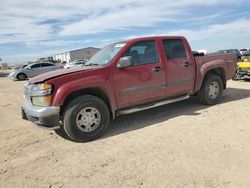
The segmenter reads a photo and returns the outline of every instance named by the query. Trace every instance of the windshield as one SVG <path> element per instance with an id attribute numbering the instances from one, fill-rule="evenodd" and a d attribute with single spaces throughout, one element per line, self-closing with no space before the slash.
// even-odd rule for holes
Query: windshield
<path id="1" fill-rule="evenodd" d="M 31 68 L 31 65 L 26 65 L 28 66 L 24 67 L 24 69 L 28 69 Z"/>
<path id="2" fill-rule="evenodd" d="M 108 64 L 115 56 L 126 44 L 125 42 L 120 42 L 122 43 L 117 43 L 111 44 L 107 46 L 102 49 L 97 53 L 88 61 L 86 62 L 85 66 L 92 65 L 99 65 L 103 66 Z"/>

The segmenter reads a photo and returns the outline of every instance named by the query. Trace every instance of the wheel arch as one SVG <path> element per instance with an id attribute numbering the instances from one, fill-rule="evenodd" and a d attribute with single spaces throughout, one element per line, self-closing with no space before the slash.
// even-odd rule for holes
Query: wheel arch
<path id="1" fill-rule="evenodd" d="M 203 78 L 202 85 L 204 82 L 205 78 L 212 74 L 219 76 L 222 80 L 223 84 L 223 89 L 227 88 L 226 87 L 226 74 L 224 69 L 220 67 L 218 68 L 216 68 L 208 70 L 205 74 Z"/>
<path id="2" fill-rule="evenodd" d="M 95 87 L 90 87 L 92 88 L 79 89 L 81 90 L 74 91 L 67 96 L 64 101 L 61 107 L 60 114 L 61 115 L 62 115 L 65 109 L 65 108 L 69 102 L 79 96 L 90 95 L 92 95 L 98 97 L 103 100 L 108 107 L 108 108 L 110 112 L 110 117 L 114 119 L 115 117 L 115 113 L 110 100 L 109 100 L 108 96 L 102 89 Z"/>
<path id="3" fill-rule="evenodd" d="M 21 74 L 25 75 L 25 78 L 28 78 L 26 73 L 23 72 L 19 72 L 18 74 L 17 72 L 16 79 L 18 79 L 18 76 Z"/>

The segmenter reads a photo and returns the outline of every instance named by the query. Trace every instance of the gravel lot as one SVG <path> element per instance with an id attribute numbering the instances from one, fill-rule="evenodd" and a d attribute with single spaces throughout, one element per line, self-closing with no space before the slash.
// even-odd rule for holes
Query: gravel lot
<path id="1" fill-rule="evenodd" d="M 113 187 L 234 187 L 250 187 L 250 81 L 228 81 L 228 89 L 224 92 L 223 99 L 219 105 L 211 106 L 204 106 L 199 104 L 194 100 L 188 100 L 137 113 L 120 117 L 113 121 L 109 129 L 102 138 L 88 143 L 75 143 L 61 137 L 54 132 L 38 128 L 31 123 L 21 119 L 20 109 L 22 104 L 23 85 L 27 82 L 13 81 L 5 77 L 0 77 L 0 183 L 0 187 Z"/>

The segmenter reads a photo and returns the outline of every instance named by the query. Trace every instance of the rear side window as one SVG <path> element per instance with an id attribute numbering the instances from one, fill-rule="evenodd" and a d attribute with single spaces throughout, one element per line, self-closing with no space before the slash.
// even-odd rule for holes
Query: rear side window
<path id="1" fill-rule="evenodd" d="M 38 63 L 33 65 L 32 64 L 31 68 L 37 68 L 41 67 L 41 64 Z"/>
<path id="2" fill-rule="evenodd" d="M 186 58 L 187 56 L 185 49 L 185 48 L 181 39 L 165 39 L 167 40 L 163 40 L 163 44 L 165 53 L 167 58 L 170 59 Z"/>
<path id="3" fill-rule="evenodd" d="M 45 63 L 41 64 L 42 67 L 55 66 L 53 64 Z"/>

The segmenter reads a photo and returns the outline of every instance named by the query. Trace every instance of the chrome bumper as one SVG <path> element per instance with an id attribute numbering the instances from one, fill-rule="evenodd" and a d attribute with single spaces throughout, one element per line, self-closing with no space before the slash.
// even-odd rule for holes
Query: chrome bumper
<path id="1" fill-rule="evenodd" d="M 59 129 L 60 127 L 60 120 L 59 115 L 60 111 L 60 107 L 51 106 L 49 107 L 40 107 L 34 106 L 26 99 L 25 98 L 24 104 L 22 108 L 22 118 L 28 120 L 32 122 L 40 127 L 48 129 Z"/>

